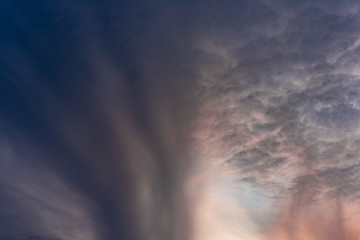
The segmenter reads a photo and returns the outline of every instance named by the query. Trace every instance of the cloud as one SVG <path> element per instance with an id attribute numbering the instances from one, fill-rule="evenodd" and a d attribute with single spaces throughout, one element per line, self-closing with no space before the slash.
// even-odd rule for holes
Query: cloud
<path id="1" fill-rule="evenodd" d="M 273 195 L 279 200 L 273 206 L 274 211 L 267 210 L 272 217 L 264 228 L 268 234 L 271 229 L 283 229 L 285 236 L 267 234 L 269 238 L 297 239 L 302 237 L 308 239 L 326 239 L 330 237 L 324 233 L 329 227 L 336 229 L 338 239 L 354 239 L 356 226 L 350 219 L 347 223 L 344 219 L 352 215 L 350 210 L 355 206 L 359 192 L 357 174 L 359 133 L 357 129 L 359 121 L 358 85 L 357 60 L 351 57 L 357 52 L 360 33 L 356 28 L 360 19 L 357 4 L 351 1 L 342 2 L 332 1 L 328 4 L 321 2 L 299 2 L 285 3 L 281 1 L 262 1 L 262 3 L 240 3 L 231 6 L 235 9 L 259 9 L 258 14 L 241 16 L 255 20 L 244 21 L 247 26 L 225 18 L 218 30 L 233 34 L 205 35 L 199 47 L 205 56 L 211 56 L 211 60 L 199 64 L 200 80 L 201 89 L 199 93 L 203 100 L 195 126 L 194 141 L 198 143 L 194 151 L 199 157 L 213 162 L 211 166 L 219 172 L 214 178 L 242 179 L 233 182 L 234 187 L 238 186 L 240 193 L 245 185 L 256 191 L 264 192 L 270 202 Z M 312 217 L 321 219 L 329 225 L 317 226 L 322 233 L 316 233 L 315 226 L 302 224 L 307 221 L 312 222 Z M 320 204 L 324 206 L 312 214 L 311 209 Z M 333 203 L 340 212 L 330 210 Z M 257 24 L 258 19 L 267 19 L 265 23 Z M 227 14 L 231 15 L 232 11 L 228 9 Z M 269 184 L 279 187 L 271 188 Z M 333 225 L 332 221 L 339 223 Z"/>
<path id="2" fill-rule="evenodd" d="M 15 193 L 7 189 L 1 191 L 2 208 L 8 209 L 0 214 L 1 221 L 6 223 L 0 230 L 14 239 L 22 235 L 52 237 L 69 239 L 189 239 L 191 234 L 190 205 L 187 201 L 184 185 L 190 163 L 187 153 L 186 130 L 196 108 L 196 101 L 191 97 L 197 86 L 192 80 L 194 73 L 192 68 L 193 54 L 190 39 L 190 32 L 183 18 L 184 14 L 177 5 L 155 1 L 151 3 L 141 1 L 136 3 L 111 1 L 104 3 L 99 1 L 71 2 L 67 1 L 34 3 L 5 1 L 1 3 L 1 13 L 2 23 L 0 31 L 5 37 L 0 42 L 1 55 L 0 121 L 3 138 L 16 154 L 2 174 L 1 186 L 19 190 Z M 19 154 L 19 146 L 23 147 L 29 153 Z"/>
<path id="3" fill-rule="evenodd" d="M 1 3 L 3 24 L 0 30 L 5 37 L 1 42 L 1 55 L 0 121 L 4 142 L 3 152 L 14 151 L 15 157 L 4 156 L 5 170 L 1 171 L 1 197 L 3 212 L 0 216 L 2 235 L 15 238 L 21 235 L 74 239 L 75 234 L 79 239 L 187 239 L 218 236 L 255 238 L 356 239 L 356 218 L 350 213 L 358 211 L 355 203 L 359 195 L 358 182 L 359 132 L 357 128 L 360 118 L 358 54 L 360 50 L 359 9 L 357 1 L 226 1 L 210 0 L 205 2 L 197 1 L 138 1 L 131 3 L 108 1 L 42 3 L 6 2 Z M 221 225 L 212 236 L 205 234 L 201 220 L 208 226 Z M 218 210 L 206 220 L 209 213 L 215 206 Z M 215 219 L 220 216 L 230 226 Z M 81 225 L 73 229 L 75 222 Z"/>
<path id="4" fill-rule="evenodd" d="M 59 238 L 47 237 L 32 235 L 27 234 L 25 235 L 24 235 L 18 238 L 10 237 L 11 236 L 0 235 L 1 239 L 6 240 L 21 240 L 19 239 L 24 240 L 59 240 Z"/>
<path id="5" fill-rule="evenodd" d="M 60 178 L 57 173 L 45 166 L 35 166 L 30 163 L 36 163 L 36 159 L 42 158 L 41 154 L 35 152 L 27 147 L 15 147 L 8 141 L 2 139 L 1 143 L 1 163 L 0 178 L 2 210 L 0 233 L 4 238 L 17 239 L 98 239 L 98 233 L 94 230 L 95 224 L 93 212 L 96 212 L 96 209 L 91 201 L 85 198 Z"/>

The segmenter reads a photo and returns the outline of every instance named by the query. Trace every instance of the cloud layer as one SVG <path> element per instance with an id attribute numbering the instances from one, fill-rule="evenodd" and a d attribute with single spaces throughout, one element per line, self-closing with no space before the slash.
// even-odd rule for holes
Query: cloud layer
<path id="1" fill-rule="evenodd" d="M 0 188 L 0 239 L 110 239 L 176 239 L 186 240 L 277 239 L 351 240 L 358 238 L 359 197 L 360 103 L 359 99 L 360 5 L 355 1 L 283 1 L 279 0 L 247 1 L 138 1 L 65 1 L 51 2 L 5 1 L 1 3 L 0 48 L 0 108 L 1 153 Z"/>
<path id="2" fill-rule="evenodd" d="M 198 45 L 202 56 L 199 65 L 201 87 L 197 93 L 203 104 L 194 127 L 195 155 L 204 164 L 211 162 L 218 175 L 209 177 L 224 181 L 230 181 L 240 196 L 237 205 L 247 205 L 242 200 L 246 196 L 258 202 L 256 208 L 263 208 L 258 217 L 248 212 L 248 217 L 264 235 L 259 239 L 357 239 L 358 227 L 356 223 L 358 215 L 359 180 L 358 176 L 359 160 L 359 134 L 358 127 L 360 118 L 358 62 L 356 58 L 359 47 L 360 32 L 357 28 L 360 20 L 357 4 L 352 2 L 310 3 L 290 3 L 264 1 L 255 3 L 246 2 L 233 4 L 226 12 L 230 17 L 222 16 L 223 22 L 217 25 L 200 40 Z M 237 232 L 231 231 L 235 239 L 241 237 Z M 244 232 L 249 231 L 245 221 L 242 228 Z M 272 208 L 262 207 L 270 203 Z M 258 200 L 256 194 L 262 194 Z"/>

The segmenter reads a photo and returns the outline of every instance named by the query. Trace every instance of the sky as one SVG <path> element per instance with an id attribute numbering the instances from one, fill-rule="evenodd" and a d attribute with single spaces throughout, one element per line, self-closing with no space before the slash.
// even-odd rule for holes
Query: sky
<path id="1" fill-rule="evenodd" d="M 146 0 L 121 1 L 109 0 L 49 1 L 2 0 L 0 4 L 0 240 L 360 240 L 360 59 L 360 2 L 353 0 L 204 0 Z"/>

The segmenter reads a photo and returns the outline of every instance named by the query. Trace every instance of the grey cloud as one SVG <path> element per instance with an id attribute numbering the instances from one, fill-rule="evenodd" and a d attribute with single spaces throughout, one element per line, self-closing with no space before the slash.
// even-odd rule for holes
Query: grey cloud
<path id="1" fill-rule="evenodd" d="M 237 181 L 253 184 L 256 184 L 257 182 L 255 177 L 245 177 L 247 178 L 242 178 Z"/>
<path id="2" fill-rule="evenodd" d="M 285 163 L 288 160 L 284 157 L 273 157 L 268 153 L 261 150 L 257 148 L 254 148 L 247 151 L 242 151 L 237 153 L 233 155 L 231 159 L 230 159 L 225 162 L 233 167 L 237 167 L 244 170 L 245 172 L 258 171 L 262 172 L 274 168 L 278 167 Z M 244 178 L 247 179 L 254 179 L 252 178 Z"/>
<path id="3" fill-rule="evenodd" d="M 293 180 L 293 185 L 291 190 L 298 194 L 302 195 L 301 198 L 308 198 L 303 195 L 307 194 L 311 197 L 313 197 L 315 191 L 316 192 L 317 192 L 321 186 L 320 182 L 319 181 L 316 176 L 317 175 L 310 174 L 306 174 L 308 175 L 303 175 L 299 176 L 294 179 Z"/>
<path id="4" fill-rule="evenodd" d="M 359 171 L 359 165 L 353 165 L 353 166 L 342 168 L 333 168 L 323 169 L 319 171 L 318 175 L 323 182 L 325 186 L 329 187 L 330 189 L 329 191 L 331 196 L 347 196 L 355 194 L 360 191 L 359 182 L 360 184 L 360 178 L 358 173 Z"/>
<path id="5" fill-rule="evenodd" d="M 279 158 L 272 159 L 266 162 L 265 163 L 266 168 L 272 168 L 280 166 L 280 165 L 285 163 L 287 159 L 283 157 L 277 157 Z"/>
<path id="6" fill-rule="evenodd" d="M 210 137 L 208 144 L 218 150 L 226 163 L 231 165 L 240 176 L 239 182 L 248 184 L 254 189 L 264 189 L 265 183 L 271 181 L 278 184 L 280 191 L 274 189 L 273 194 L 288 199 L 287 211 L 295 215 L 315 202 L 328 201 L 340 201 L 344 205 L 346 200 L 334 200 L 352 198 L 359 194 L 358 182 L 359 130 L 360 117 L 358 56 L 360 33 L 358 27 L 360 22 L 359 7 L 355 1 L 263 1 L 259 5 L 246 2 L 243 7 L 248 8 L 248 4 L 255 8 L 265 5 L 272 11 L 261 11 L 262 19 L 268 19 L 268 24 L 257 25 L 257 22 L 249 22 L 249 28 L 254 29 L 244 34 L 241 24 L 235 25 L 224 17 L 223 27 L 213 26 L 213 33 L 225 29 L 233 34 L 224 36 L 224 40 L 218 35 L 204 35 L 204 42 L 211 42 L 208 48 L 200 47 L 203 51 L 212 52 L 212 58 L 221 58 L 222 66 L 210 63 L 205 67 L 199 65 L 200 72 L 206 72 L 212 83 L 211 91 L 201 88 L 202 94 L 208 96 L 212 103 L 222 102 L 220 109 L 230 109 L 225 116 L 214 108 L 212 114 L 217 116 L 217 123 L 223 127 L 215 130 L 226 132 L 226 137 L 220 138 Z M 289 218 L 290 225 L 295 226 L 297 223 Z M 238 122 L 247 127 L 242 129 L 238 128 Z M 200 84 L 206 84 L 207 80 L 199 79 Z M 212 73 L 209 69 L 216 69 L 216 75 Z M 203 122 L 212 120 L 204 118 Z"/>
<path id="7" fill-rule="evenodd" d="M 259 123 L 256 123 L 252 126 L 254 131 L 257 132 L 255 131 L 262 132 L 271 132 L 273 131 L 278 127 L 277 124 L 273 123 L 267 123 L 263 124 Z"/>
<path id="8" fill-rule="evenodd" d="M 261 161 L 269 157 L 270 156 L 266 153 L 256 148 L 252 149 L 248 150 L 250 151 L 244 151 L 236 153 L 231 159 L 227 160 L 227 162 L 235 164 L 236 166 L 243 167 L 247 167 L 252 165 L 257 164 L 257 162 Z"/>
<path id="9" fill-rule="evenodd" d="M 268 151 L 272 153 L 276 152 L 280 145 L 280 143 L 274 139 L 269 137 L 270 138 L 265 139 L 260 142 L 259 141 L 259 146 L 266 151 Z"/>

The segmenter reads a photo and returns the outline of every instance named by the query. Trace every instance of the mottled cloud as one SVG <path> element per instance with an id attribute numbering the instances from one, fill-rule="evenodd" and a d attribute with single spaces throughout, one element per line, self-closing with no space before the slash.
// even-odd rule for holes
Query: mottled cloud
<path id="1" fill-rule="evenodd" d="M 262 212 L 271 215 L 267 222 L 260 227 L 265 239 L 356 239 L 358 228 L 355 224 L 359 191 L 358 166 L 359 162 L 358 147 L 360 137 L 358 127 L 360 118 L 358 62 L 355 57 L 359 48 L 360 32 L 357 27 L 360 21 L 359 6 L 354 2 L 297 2 L 265 1 L 253 3 L 245 1 L 231 5 L 234 10 L 228 9 L 223 17 L 224 21 L 199 41 L 198 48 L 202 55 L 199 65 L 201 87 L 197 93 L 202 103 L 198 118 L 194 125 L 194 153 L 202 164 L 212 162 L 210 166 L 218 171 L 217 179 L 228 179 L 239 192 L 250 196 L 255 192 L 261 192 L 265 196 L 262 201 L 271 203 L 273 207 Z M 324 224 L 305 224 L 316 220 L 312 218 L 319 218 Z M 244 187 L 252 189 L 252 193 L 244 192 Z M 239 20 L 227 19 L 226 13 Z M 225 35 L 212 33 L 225 30 Z M 247 14 L 242 15 L 240 9 L 246 9 Z M 323 205 L 313 212 L 314 206 Z M 330 235 L 324 232 L 334 230 Z"/>

